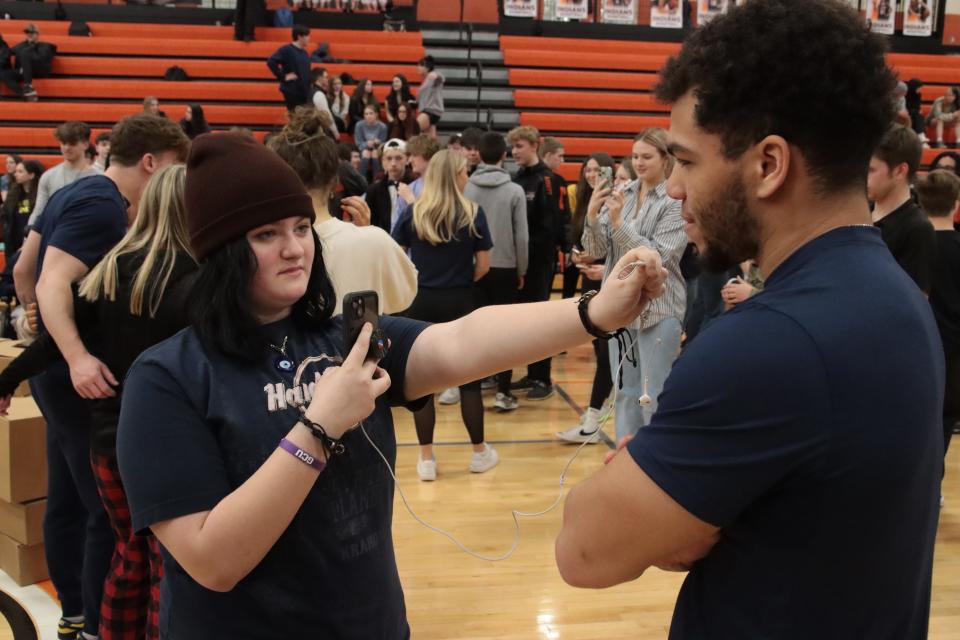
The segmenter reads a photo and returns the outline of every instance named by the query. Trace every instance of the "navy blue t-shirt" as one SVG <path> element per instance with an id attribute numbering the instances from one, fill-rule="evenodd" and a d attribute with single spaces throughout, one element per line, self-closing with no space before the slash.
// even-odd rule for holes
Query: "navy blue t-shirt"
<path id="1" fill-rule="evenodd" d="M 161 589 L 160 636 L 177 640 L 329 638 L 367 640 L 396 640 L 409 637 L 404 601 L 394 554 L 391 525 L 394 483 L 382 459 L 358 429 L 344 435 L 347 456 L 331 458 L 290 525 L 259 565 L 227 594 L 202 588 L 163 548 L 165 575 Z M 312 355 L 330 358 L 307 368 L 299 387 L 293 387 L 294 372 L 282 372 L 275 365 L 278 354 L 265 347 L 258 364 L 244 364 L 205 350 L 192 327 L 143 353 L 130 370 L 125 385 L 117 443 L 118 460 L 136 531 L 143 532 L 155 523 L 211 509 L 258 471 L 299 417 L 298 406 L 309 402 L 316 379 L 345 353 L 339 316 L 319 332 L 305 332 L 288 319 L 262 327 L 271 343 L 281 345 L 287 336 L 287 352 L 296 363 Z M 388 356 L 379 364 L 391 375 L 391 389 L 377 400 L 375 412 L 364 422 L 367 433 L 394 467 L 396 442 L 390 407 L 404 404 L 403 390 L 408 352 L 426 324 L 402 318 L 382 317 L 379 325 L 392 342 Z"/>
<path id="2" fill-rule="evenodd" d="M 629 452 L 648 476 L 686 510 L 702 520 L 722 528 L 721 541 L 689 573 L 679 595 L 670 632 L 671 640 L 736 639 L 919 640 L 927 636 L 934 543 L 943 460 L 942 420 L 944 364 L 937 328 L 927 302 L 872 228 L 846 227 L 829 232 L 802 247 L 771 274 L 763 291 L 713 322 L 677 360 L 659 399 L 658 412 L 629 445 Z"/>
<path id="3" fill-rule="evenodd" d="M 112 180 L 102 175 L 83 178 L 60 189 L 51 197 L 38 223 L 38 230 L 41 235 L 38 263 L 38 277 L 48 246 L 56 247 L 81 261 L 89 268 L 95 266 L 102 258 L 125 234 L 128 226 L 127 210 L 128 204 Z"/>
<path id="4" fill-rule="evenodd" d="M 128 203 L 112 180 L 101 174 L 80 179 L 58 190 L 47 203 L 36 230 L 41 234 L 36 274 L 39 279 L 48 247 L 54 247 L 81 261 L 89 269 L 93 268 L 125 235 L 128 223 L 127 211 Z"/>
<path id="5" fill-rule="evenodd" d="M 475 234 L 467 227 L 460 228 L 451 241 L 438 245 L 433 245 L 423 240 L 418 236 L 413 223 L 413 207 L 408 207 L 399 217 L 391 235 L 401 246 L 409 248 L 411 259 L 418 271 L 418 284 L 419 288 L 442 289 L 472 287 L 474 279 L 474 256 L 476 252 L 491 250 L 493 243 L 485 215 L 482 208 L 478 208 L 474 222 Z"/>

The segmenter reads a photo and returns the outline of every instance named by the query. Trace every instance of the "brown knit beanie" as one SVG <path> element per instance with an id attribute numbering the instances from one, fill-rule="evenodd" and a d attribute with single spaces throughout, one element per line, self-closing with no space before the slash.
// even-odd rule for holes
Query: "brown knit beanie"
<path id="1" fill-rule="evenodd" d="M 191 248 L 197 260 L 202 260 L 222 246 L 259 226 L 290 217 L 315 217 L 312 201 L 296 173 L 277 155 L 249 137 L 238 134 L 224 133 L 199 136 L 193 141 L 187 161 L 184 198 Z"/>

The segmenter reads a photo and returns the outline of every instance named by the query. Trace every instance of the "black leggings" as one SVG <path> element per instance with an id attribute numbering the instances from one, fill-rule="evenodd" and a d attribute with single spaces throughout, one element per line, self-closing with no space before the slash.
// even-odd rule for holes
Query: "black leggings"
<path id="1" fill-rule="evenodd" d="M 453 289 L 435 289 L 421 288 L 406 315 L 411 318 L 436 323 L 453 321 L 470 313 L 474 308 L 474 287 Z M 484 410 L 482 400 L 480 380 L 459 386 L 461 394 L 460 405 L 462 418 L 468 432 L 472 444 L 477 445 L 484 442 Z M 414 413 L 414 418 L 419 445 L 432 445 L 436 419 L 435 403 L 431 401 L 422 409 Z"/>
<path id="2" fill-rule="evenodd" d="M 490 268 L 487 274 L 476 284 L 476 307 L 516 304 L 519 296 L 517 270 L 513 268 Z M 512 370 L 497 374 L 497 392 L 509 394 Z"/>

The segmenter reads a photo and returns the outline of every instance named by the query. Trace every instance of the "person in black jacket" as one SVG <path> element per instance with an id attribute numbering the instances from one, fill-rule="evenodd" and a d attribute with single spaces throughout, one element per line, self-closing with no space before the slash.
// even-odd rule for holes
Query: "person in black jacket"
<path id="1" fill-rule="evenodd" d="M 18 78 L 23 81 L 22 96 L 30 99 L 36 99 L 37 93 L 33 86 L 33 79 L 48 77 L 52 71 L 52 64 L 56 51 L 56 46 L 39 40 L 39 29 L 33 24 L 28 24 L 24 31 L 27 40 L 13 47 L 12 52 L 16 59 L 16 69 L 18 69 Z"/>
<path id="2" fill-rule="evenodd" d="M 197 103 L 189 103 L 185 111 L 184 118 L 181 119 L 180 125 L 186 135 L 192 140 L 199 135 L 210 132 L 211 128 L 207 122 L 201 105 Z"/>
<path id="3" fill-rule="evenodd" d="M 188 250 L 182 199 L 185 165 L 176 164 L 158 171 L 145 187 L 135 222 L 124 237 L 81 282 L 79 297 L 75 298 L 76 320 L 83 341 L 101 355 L 104 362 L 120 381 L 141 352 L 173 335 L 188 325 L 188 293 L 197 267 Z M 100 621 L 101 637 L 158 638 L 159 582 L 162 575 L 159 549 L 153 535 L 141 536 L 132 530 L 129 509 L 116 461 L 116 435 L 123 387 L 118 387 L 113 396 L 92 401 L 90 446 L 97 487 L 113 527 L 116 541 Z M 6 414 L 12 393 L 20 383 L 62 360 L 62 355 L 49 333 L 44 332 L 0 374 L 0 414 Z"/>
<path id="4" fill-rule="evenodd" d="M 18 75 L 13 66 L 12 56 L 13 58 L 12 50 L 6 41 L 0 35 L 0 82 L 7 86 L 13 95 L 18 97 L 22 97 L 22 92 L 18 80 Z"/>
<path id="5" fill-rule="evenodd" d="M 398 197 L 398 188 L 400 183 L 410 183 L 409 178 L 406 174 L 407 157 L 405 141 L 396 138 L 387 141 L 383 146 L 382 161 L 385 174 L 381 179 L 376 181 L 367 189 L 365 200 L 371 211 L 371 224 L 380 227 L 390 234 L 392 216 Z"/>
<path id="6" fill-rule="evenodd" d="M 521 302 L 536 302 L 549 300 L 553 282 L 557 243 L 563 232 L 561 213 L 558 208 L 557 184 L 554 175 L 539 157 L 540 135 L 536 128 L 529 126 L 520 126 L 509 132 L 507 142 L 512 148 L 512 155 L 520 168 L 514 179 L 524 190 L 526 195 L 529 238 L 529 266 L 520 295 Z M 526 398 L 530 400 L 541 400 L 551 397 L 555 392 L 551 379 L 551 358 L 528 365 L 528 375 L 512 385 L 511 389 L 529 389 Z"/>
<path id="7" fill-rule="evenodd" d="M 307 50 L 310 38 L 310 29 L 303 25 L 295 25 L 292 29 L 292 43 L 281 46 L 266 62 L 268 67 L 280 83 L 279 89 L 283 96 L 288 111 L 293 111 L 297 106 L 309 103 L 312 94 L 310 70 L 310 59 Z"/>

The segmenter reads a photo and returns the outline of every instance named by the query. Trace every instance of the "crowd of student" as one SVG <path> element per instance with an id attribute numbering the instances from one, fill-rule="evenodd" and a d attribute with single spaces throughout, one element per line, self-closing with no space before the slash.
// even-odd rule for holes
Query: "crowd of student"
<path id="1" fill-rule="evenodd" d="M 794 81 L 817 85 L 790 56 L 801 55 L 791 40 L 833 29 L 858 52 L 849 61 L 832 54 L 837 67 L 869 61 L 876 78 L 857 89 L 869 98 L 892 82 L 880 45 L 834 0 L 815 0 L 831 16 L 825 26 L 784 0 L 741 7 L 703 30 L 665 70 L 660 96 L 675 104 L 676 131 L 650 129 L 637 133 L 628 159 L 591 154 L 574 186 L 555 173 L 564 158 L 563 144 L 526 125 L 502 134 L 469 128 L 440 148 L 434 128 L 442 116 L 442 78 L 424 58 L 418 107 L 403 77 L 395 78 L 383 121 L 368 81 L 347 101 L 340 79 L 302 65 L 309 34 L 300 27 L 269 62 L 291 111 L 287 125 L 261 145 L 242 132 L 207 134 L 201 106 L 191 104 L 179 125 L 164 117 L 154 97 L 92 147 L 88 125 L 68 121 L 55 130 L 65 162 L 49 170 L 11 156 L 4 179 L 3 226 L 12 283 L 21 302 L 39 304 L 39 323 L 16 326 L 36 341 L 0 375 L 0 410 L 20 381 L 27 378 L 47 421 L 49 482 L 44 541 L 50 573 L 63 608 L 60 638 L 291 637 L 322 624 L 336 637 L 407 637 L 409 633 L 391 540 L 392 482 L 372 442 L 393 465 L 397 450 L 390 406 L 414 411 L 421 481 L 437 479 L 434 400 L 459 406 L 473 449 L 469 470 L 480 474 L 499 464 L 499 454 L 485 441 L 483 388 L 490 388 L 498 409 L 552 397 L 551 356 L 592 336 L 597 365 L 588 409 L 579 424 L 557 435 L 566 442 L 593 441 L 615 387 L 615 430 L 637 465 L 627 467 L 622 455 L 569 502 L 557 558 L 568 582 L 594 586 L 637 577 L 636 567 L 608 562 L 604 537 L 628 520 L 594 517 L 603 502 L 634 499 L 615 490 L 663 487 L 650 504 L 672 499 L 662 521 L 681 530 L 682 550 L 663 541 L 640 563 L 686 566 L 708 554 L 740 578 L 774 569 L 769 562 L 736 562 L 717 529 L 724 524 L 756 538 L 759 530 L 737 520 L 758 485 L 794 471 L 784 458 L 801 448 L 804 479 L 786 489 L 790 509 L 761 521 L 776 524 L 809 507 L 805 492 L 822 492 L 821 448 L 826 440 L 838 457 L 849 438 L 859 439 L 857 454 L 894 431 L 890 424 L 868 437 L 849 426 L 872 410 L 870 427 L 909 405 L 865 403 L 877 380 L 846 374 L 857 393 L 820 392 L 830 375 L 863 362 L 868 344 L 849 323 L 864 308 L 876 309 L 875 325 L 905 327 L 923 339 L 908 349 L 882 337 L 891 354 L 874 354 L 923 407 L 922 423 L 938 420 L 945 452 L 960 414 L 960 233 L 953 228 L 960 198 L 957 154 L 942 153 L 929 174 L 918 178 L 924 141 L 875 99 L 849 144 L 871 141 L 859 158 L 818 130 L 792 146 L 770 132 L 740 150 L 745 174 L 724 183 L 697 173 L 700 166 L 731 168 L 717 133 L 695 127 L 691 100 L 716 100 L 721 87 L 778 95 L 766 71 L 763 82 L 700 75 L 708 60 L 781 11 L 798 30 L 760 38 Z M 378 363 L 365 360 L 370 328 L 351 346 L 341 336 L 342 295 L 367 288 L 377 292 L 390 353 Z M 760 200 L 779 221 L 773 234 L 796 245 L 776 262 L 754 214 Z M 933 478 L 941 448 L 895 438 L 927 464 L 916 483 Z M 814 206 L 806 219 L 796 211 L 826 196 L 845 218 L 841 225 Z M 890 557 L 908 581 L 923 581 L 903 552 Z M 717 431 L 757 448 L 758 458 L 717 441 Z M 577 304 L 550 300 L 557 274 L 567 298 L 582 292 Z M 929 524 L 931 505 L 913 506 L 913 524 Z M 850 437 L 811 434 L 836 420 Z M 717 109 L 722 127 L 743 127 L 743 118 Z M 710 615 L 751 617 L 727 601 Z M 309 355 L 319 358 L 297 382 L 292 371 Z M 856 474 L 851 461 L 841 458 L 827 473 Z M 695 486 L 681 477 L 689 472 L 719 480 Z M 784 118 L 774 99 L 750 104 Z M 699 492 L 728 490 L 724 503 L 708 501 Z M 713 563 L 696 574 L 706 580 L 724 575 Z M 873 215 L 870 225 L 861 185 L 864 172 Z M 903 540 L 885 529 L 876 531 L 889 547 Z M 512 367 L 529 362 L 525 377 L 512 382 Z M 861 349 L 853 360 L 842 357 L 836 345 Z M 872 544 L 856 535 L 845 555 Z M 848 104 L 812 89 L 837 111 Z M 352 129 L 356 148 L 335 142 Z M 687 637 L 704 637 L 695 615 Z M 693 87 L 711 83 L 714 88 L 693 99 Z M 509 153 L 519 169 L 512 175 L 503 167 Z M 843 588 L 843 598 L 859 597 L 859 586 Z M 757 380 L 748 360 L 771 374 Z M 759 582 L 741 578 L 739 588 L 760 589 Z M 782 388 L 772 372 L 796 378 Z M 753 398 L 748 378 L 768 394 Z M 810 568 L 793 554 L 795 572 Z M 723 474 L 725 464 L 750 475 Z"/>
<path id="2" fill-rule="evenodd" d="M 61 637 L 158 637 L 158 591 L 162 565 L 154 539 L 138 536 L 136 509 L 131 513 L 117 463 L 117 427 L 127 387 L 121 383 L 139 353 L 189 324 L 185 291 L 203 288 L 203 267 L 195 284 L 196 259 L 210 265 L 207 224 L 192 219 L 199 211 L 224 210 L 223 196 L 188 187 L 208 154 L 225 153 L 218 165 L 220 173 L 245 152 L 265 163 L 251 136 L 237 132 L 196 137 L 185 176 L 182 165 L 190 143 L 184 129 L 162 116 L 156 99 L 147 99 L 144 113 L 126 118 L 112 129 L 106 170 L 92 160 L 89 126 L 67 121 L 56 130 L 64 162 L 45 172 L 13 157 L 4 206 L 5 237 L 17 296 L 29 305 L 36 299 L 42 316 L 39 339 L 3 373 L 0 395 L 15 381 L 30 378 L 36 400 L 47 418 L 51 461 L 44 536 L 50 572 L 64 609 Z M 303 189 L 288 208 L 309 218 L 323 253 L 325 314 L 340 313 L 340 294 L 368 288 L 379 292 L 381 311 L 440 324 L 462 319 L 479 305 L 548 300 L 563 230 L 559 184 L 537 154 L 540 138 L 535 129 L 521 128 L 508 135 L 522 172 L 515 180 L 502 168 L 508 146 L 502 134 L 466 131 L 459 149 L 441 150 L 433 137 L 423 134 L 385 144 L 384 174 L 357 196 L 346 192 L 341 175 L 352 170 L 329 135 L 330 114 L 307 105 L 293 111 L 288 125 L 266 143 Z M 480 379 L 464 373 L 505 370 L 503 356 L 437 377 L 460 382 L 462 413 L 475 449 L 469 470 L 480 474 L 498 464 L 498 455 L 484 440 Z M 423 452 L 417 469 L 424 481 L 437 478 L 431 447 L 435 414 L 430 398 L 417 402 L 415 421 Z M 210 331 L 203 339 L 240 341 L 220 346 L 229 353 L 250 339 L 243 323 L 222 338 L 224 317 L 193 320 Z M 294 198 L 289 179 L 268 186 L 276 196 L 264 197 L 263 225 L 288 210 L 284 199 Z M 285 336 L 269 344 L 281 356 L 311 352 Z M 516 408 L 507 373 L 500 373 L 502 409 Z M 221 267 L 233 274 L 244 261 L 235 251 L 224 254 Z M 531 381 L 532 391 L 553 391 L 548 379 Z M 270 402 L 286 405 L 293 401 L 278 389 Z M 229 273 L 219 273 L 209 286 L 222 286 Z M 34 337 L 29 324 L 18 326 L 24 337 Z M 538 346 L 528 353 L 540 357 L 551 351 Z M 402 332 L 391 349 L 402 350 Z M 387 368 L 395 382 L 404 374 Z M 229 313 L 238 301 L 223 301 Z M 79 298 L 69 291 L 79 281 Z M 467 191 L 491 213 L 466 196 Z M 302 237 L 299 225 L 290 232 Z"/>

